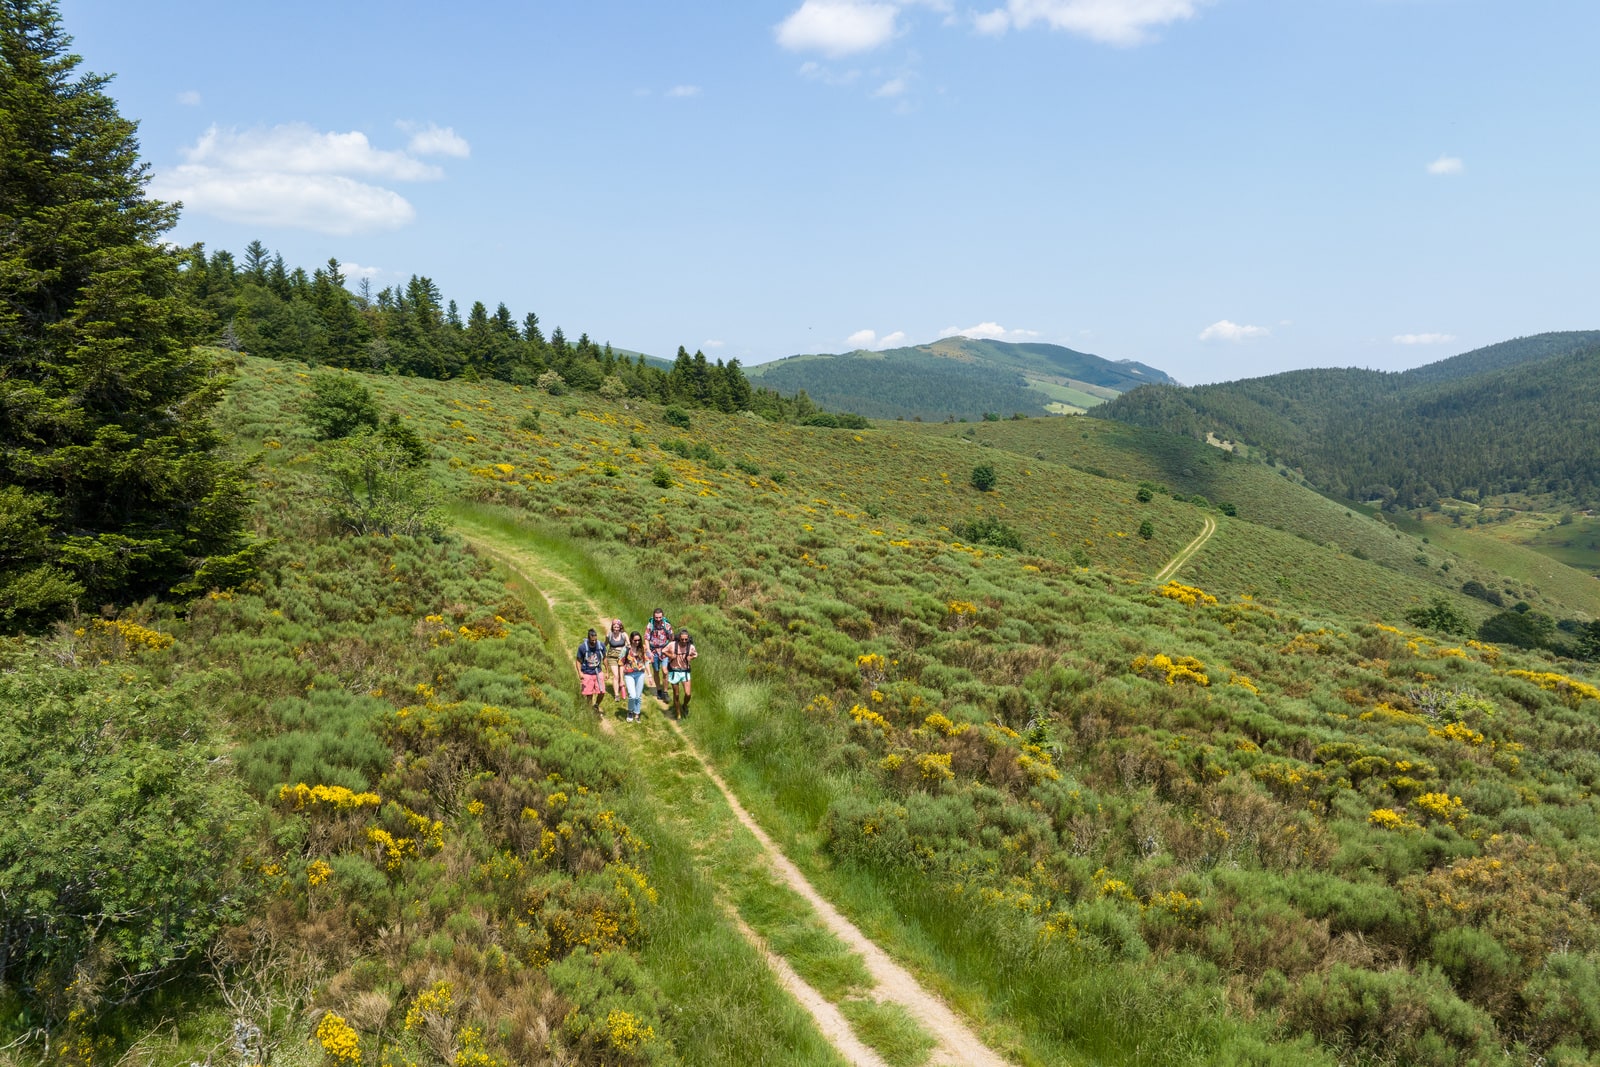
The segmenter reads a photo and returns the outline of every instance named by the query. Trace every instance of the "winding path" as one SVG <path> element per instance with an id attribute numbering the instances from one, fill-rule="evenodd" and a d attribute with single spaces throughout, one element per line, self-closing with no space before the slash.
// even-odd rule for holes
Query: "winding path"
<path id="1" fill-rule="evenodd" d="M 718 773 L 675 721 L 665 721 L 727 804 L 739 822 L 758 842 L 773 876 L 805 900 L 823 925 L 861 958 L 875 984 L 869 995 L 877 1001 L 898 1003 L 938 1041 L 927 1062 L 940 1067 L 1008 1067 L 1008 1061 L 989 1048 L 953 1010 L 868 937 L 815 889 L 751 816 Z M 556 637 L 562 643 L 588 627 L 586 620 L 602 619 L 604 612 L 579 584 L 514 539 L 476 524 L 460 523 L 457 530 L 471 545 L 501 562 L 544 596 L 563 632 Z M 887 1067 L 881 1057 L 857 1038 L 837 1006 L 808 984 L 743 921 L 728 901 L 720 902 L 742 934 L 768 962 L 781 985 L 810 1013 L 818 1028 L 848 1062 L 865 1067 Z M 1207 532 L 1184 552 L 1191 554 L 1215 527 L 1208 518 Z M 609 715 L 602 724 L 610 728 Z"/>
<path id="2" fill-rule="evenodd" d="M 1207 516 L 1203 518 L 1203 528 L 1199 535 L 1180 551 L 1155 576 L 1153 580 L 1158 584 L 1166 582 L 1174 578 L 1181 567 L 1191 559 L 1216 531 L 1217 525 L 1214 518 Z"/>

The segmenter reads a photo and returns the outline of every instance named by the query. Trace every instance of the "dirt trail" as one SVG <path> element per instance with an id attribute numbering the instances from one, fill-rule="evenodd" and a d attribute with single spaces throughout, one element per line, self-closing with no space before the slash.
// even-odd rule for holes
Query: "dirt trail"
<path id="1" fill-rule="evenodd" d="M 1158 584 L 1166 582 L 1174 578 L 1181 567 L 1189 561 L 1215 532 L 1217 525 L 1214 519 L 1208 516 L 1203 519 L 1203 527 L 1201 533 L 1178 553 L 1162 570 L 1155 575 L 1153 581 Z"/>
<path id="2" fill-rule="evenodd" d="M 927 1062 L 942 1067 L 1008 1067 L 1008 1061 L 986 1046 L 947 1004 L 923 987 L 912 974 L 895 961 L 820 894 L 768 836 L 676 722 L 666 721 L 729 806 L 740 823 L 758 842 L 775 877 L 808 902 L 824 926 L 862 958 L 876 986 L 869 994 L 874 1000 L 897 1002 L 939 1042 Z M 505 537 L 477 527 L 463 527 L 458 530 L 471 544 L 502 562 L 544 595 L 559 623 L 571 627 L 571 619 L 599 618 L 604 614 L 581 587 Z M 748 941 L 767 959 L 782 986 L 810 1013 L 818 1028 L 848 1062 L 865 1067 L 882 1067 L 885 1061 L 856 1037 L 838 1008 L 807 983 L 723 901 L 723 905 Z M 1184 551 L 1192 553 L 1215 526 L 1213 522 L 1199 540 Z M 571 636 L 571 629 L 557 639 Z M 603 724 L 610 731 L 609 717 Z"/>

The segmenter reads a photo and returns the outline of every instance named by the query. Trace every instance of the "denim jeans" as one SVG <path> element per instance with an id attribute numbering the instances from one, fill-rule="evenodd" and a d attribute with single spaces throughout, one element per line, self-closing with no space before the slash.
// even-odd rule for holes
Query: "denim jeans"
<path id="1" fill-rule="evenodd" d="M 628 696 L 628 708 L 630 717 L 636 718 L 641 714 L 642 706 L 642 695 L 644 686 L 645 672 L 641 671 L 624 673 L 624 679 Z"/>

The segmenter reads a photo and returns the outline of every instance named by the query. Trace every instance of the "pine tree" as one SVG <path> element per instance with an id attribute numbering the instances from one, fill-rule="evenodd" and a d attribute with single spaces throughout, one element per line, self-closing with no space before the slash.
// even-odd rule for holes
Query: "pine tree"
<path id="1" fill-rule="evenodd" d="M 139 162 L 135 123 L 121 117 L 104 89 L 107 76 L 75 73 L 78 63 L 51 0 L 0 0 L 0 279 L 0 486 L 0 629 L 34 625 L 67 611 L 80 596 L 94 606 L 168 591 L 178 582 L 204 581 L 244 562 L 242 529 L 247 506 L 241 468 L 222 459 L 209 415 L 225 383 L 213 361 L 192 347 L 204 320 L 184 295 L 180 267 L 184 254 L 161 241 L 176 220 L 177 207 L 146 198 L 147 166 Z"/>

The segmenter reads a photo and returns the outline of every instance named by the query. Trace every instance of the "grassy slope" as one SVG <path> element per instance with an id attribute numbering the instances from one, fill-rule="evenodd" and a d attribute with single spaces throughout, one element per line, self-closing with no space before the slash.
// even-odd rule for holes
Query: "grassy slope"
<path id="1" fill-rule="evenodd" d="M 1235 503 L 1241 518 L 1263 528 L 1234 534 L 1255 546 L 1244 554 L 1204 553 L 1195 572 L 1225 588 L 1293 598 L 1293 585 L 1301 585 L 1314 603 L 1333 604 L 1344 594 L 1363 612 L 1381 614 L 1394 602 L 1392 592 L 1375 590 L 1376 581 L 1350 554 L 1357 552 L 1394 573 L 1395 590 L 1413 599 L 1455 593 L 1471 578 L 1491 585 L 1496 575 L 1514 578 L 1518 596 L 1559 617 L 1577 614 L 1600 618 L 1600 583 L 1572 567 L 1555 565 L 1535 551 L 1483 536 L 1382 518 L 1361 507 L 1323 497 L 1303 485 L 1287 471 L 1253 462 L 1226 459 L 1221 449 L 1178 435 L 1093 418 L 973 424 L 973 439 L 1026 455 L 1038 455 L 1128 481 L 1154 481 L 1186 496 L 1201 494 L 1212 503 Z M 1481 617 L 1485 606 L 1457 596 L 1459 605 Z M 970 428 L 923 427 L 921 433 L 964 433 Z M 1272 588 L 1280 574 L 1291 580 L 1291 589 L 1274 594 Z M 1291 534 L 1302 543 L 1295 545 L 1280 534 Z"/>
<path id="2" fill-rule="evenodd" d="M 1248 565 L 1310 573 L 1314 557 L 1330 568 L 1316 596 L 1279 587 L 1279 607 L 1227 597 L 1212 607 L 1153 596 L 1142 579 L 1199 531 L 1199 510 L 1164 499 L 1140 506 L 1129 483 L 899 425 L 855 433 L 784 428 L 697 412 L 693 436 L 726 465 L 682 459 L 658 447 L 675 434 L 652 407 L 537 395 L 502 386 L 376 380 L 370 384 L 432 441 L 441 476 L 456 493 L 529 511 L 618 579 L 669 595 L 732 678 L 744 671 L 756 689 L 689 728 L 786 848 L 864 926 L 933 976 L 980 1019 L 1007 1019 L 1028 1062 L 1327 1062 L 1327 1054 L 1285 1042 L 1304 1032 L 1356 1055 L 1431 1063 L 1490 1062 L 1499 1046 L 1553 1052 L 1559 1040 L 1600 1054 L 1600 1029 L 1570 1004 L 1600 972 L 1594 790 L 1600 787 L 1600 701 L 1537 687 L 1550 668 L 1575 677 L 1581 669 L 1369 626 L 1368 603 L 1385 618 L 1437 586 L 1248 522 L 1226 522 L 1193 567 L 1216 566 L 1220 592 L 1247 592 Z M 1029 554 L 971 549 L 940 529 L 981 514 L 1002 519 L 1028 540 Z M 286 412 L 305 388 L 290 367 L 249 364 L 254 392 Z M 997 467 L 1001 490 L 980 495 L 962 482 L 980 459 Z M 1431 903 L 1456 885 L 1479 938 Z M 1208 686 L 1159 665 L 1155 654 L 1195 657 Z M 1157 530 L 1148 544 L 1131 533 L 1148 516 Z M 1312 556 L 1299 565 L 1282 554 L 1297 544 Z M 1557 927 L 1570 953 L 1550 954 Z M 538 431 L 516 425 L 541 408 Z"/>

